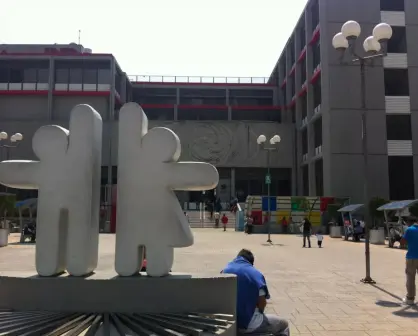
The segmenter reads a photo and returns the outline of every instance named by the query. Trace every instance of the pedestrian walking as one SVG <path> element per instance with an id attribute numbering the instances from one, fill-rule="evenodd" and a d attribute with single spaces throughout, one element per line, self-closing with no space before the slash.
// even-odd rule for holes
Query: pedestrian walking
<path id="1" fill-rule="evenodd" d="M 308 247 L 311 248 L 311 242 L 310 238 L 311 234 L 312 225 L 308 218 L 306 217 L 305 217 L 302 223 L 303 227 L 303 248 L 307 247 L 306 246 L 306 238 L 308 241 Z"/>
<path id="2" fill-rule="evenodd" d="M 407 292 L 406 296 L 403 300 L 403 303 L 407 305 L 414 305 L 415 298 L 416 294 L 416 286 L 415 282 L 418 269 L 418 223 L 416 219 L 409 221 L 409 226 L 401 240 L 402 246 L 407 244 L 406 265 L 406 288 Z"/>
<path id="3" fill-rule="evenodd" d="M 222 218 L 221 219 L 223 225 L 224 231 L 226 231 L 226 227 L 228 222 L 228 216 L 227 218 L 226 214 L 223 214 Z"/>

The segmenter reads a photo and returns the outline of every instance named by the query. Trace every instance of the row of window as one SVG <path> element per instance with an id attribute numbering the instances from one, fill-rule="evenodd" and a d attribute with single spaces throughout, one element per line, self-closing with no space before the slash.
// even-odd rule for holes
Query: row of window
<path id="1" fill-rule="evenodd" d="M 404 11 L 405 9 L 405 1 L 403 0 L 380 0 L 380 9 L 383 11 Z"/>
<path id="2" fill-rule="evenodd" d="M 415 199 L 414 172 L 413 156 L 389 156 L 388 159 L 389 183 L 389 199 L 394 200 L 392 201 L 398 200 Z M 316 196 L 324 196 L 323 181 L 323 161 L 318 159 L 315 163 L 315 174 Z M 309 171 L 308 164 L 302 167 L 303 195 L 309 195 Z"/>
<path id="3" fill-rule="evenodd" d="M 57 61 L 55 64 L 55 70 L 54 77 L 55 83 L 64 84 L 110 84 L 110 62 L 100 62 L 94 61 L 90 62 L 68 61 Z M 48 83 L 50 74 L 49 65 L 49 61 L 0 61 L 0 83 Z"/>
<path id="4" fill-rule="evenodd" d="M 386 124 L 387 140 L 412 140 L 411 115 L 386 115 Z M 322 145 L 322 118 L 316 120 L 313 126 L 314 128 L 314 146 L 315 148 Z M 307 131 L 306 129 L 302 131 L 302 153 L 305 154 L 308 152 L 308 140 Z"/>
<path id="5" fill-rule="evenodd" d="M 273 106 L 273 97 L 269 98 L 239 98 L 229 99 L 228 103 L 226 98 L 190 98 L 179 96 L 179 105 L 220 105 L 243 106 Z M 133 98 L 140 104 L 177 104 L 177 98 L 168 96 L 145 96 Z"/>
<path id="6" fill-rule="evenodd" d="M 184 109 L 186 110 L 179 109 L 177 113 L 177 120 L 182 121 L 190 120 L 213 121 L 228 121 L 228 112 L 225 110 L 206 110 Z M 241 110 L 237 111 L 231 111 L 231 120 L 243 121 L 248 120 L 254 121 L 281 122 L 281 111 L 273 110 L 263 110 L 259 111 L 249 110 Z M 148 119 L 152 120 L 169 121 L 173 121 L 175 116 L 173 109 L 145 109 Z"/>

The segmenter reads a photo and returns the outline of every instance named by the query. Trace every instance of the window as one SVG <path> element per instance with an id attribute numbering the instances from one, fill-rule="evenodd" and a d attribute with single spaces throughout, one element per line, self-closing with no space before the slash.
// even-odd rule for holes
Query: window
<path id="1" fill-rule="evenodd" d="M 390 53 L 407 53 L 406 31 L 406 27 L 393 26 L 392 29 L 393 33 L 391 38 L 388 40 L 387 47 L 387 52 Z"/>
<path id="2" fill-rule="evenodd" d="M 303 24 L 301 28 L 299 28 L 299 32 L 300 44 L 301 50 L 305 47 L 306 43 L 306 35 L 304 23 L 305 19 L 304 15 L 302 18 L 302 20 Z"/>
<path id="3" fill-rule="evenodd" d="M 386 120 L 387 140 L 412 140 L 411 119 L 410 115 L 387 115 Z"/>
<path id="4" fill-rule="evenodd" d="M 318 1 L 315 1 L 311 8 L 312 22 L 312 30 L 313 32 L 316 28 L 319 22 L 319 6 Z"/>
<path id="5" fill-rule="evenodd" d="M 66 69 L 56 69 L 55 72 L 55 83 L 62 84 L 68 84 L 69 80 L 69 69 L 65 68 Z"/>
<path id="6" fill-rule="evenodd" d="M 232 113 L 232 120 L 247 121 L 262 121 L 281 122 L 281 111 L 277 110 L 234 110 L 233 108 Z"/>
<path id="7" fill-rule="evenodd" d="M 405 5 L 404 0 L 380 0 L 380 7 L 382 11 L 404 11 L 405 9 Z"/>
<path id="8" fill-rule="evenodd" d="M 323 190 L 323 160 L 321 159 L 316 161 L 315 162 L 315 178 L 316 192 L 316 196 L 323 196 L 324 191 Z"/>
<path id="9" fill-rule="evenodd" d="M 170 120 L 174 120 L 174 109 L 146 109 L 146 114 L 149 120 L 158 120 L 163 121 Z"/>
<path id="10" fill-rule="evenodd" d="M 307 131 L 305 128 L 302 132 L 302 154 L 307 154 L 308 152 L 308 142 Z"/>
<path id="11" fill-rule="evenodd" d="M 24 69 L 24 80 L 23 78 L 24 83 L 36 83 L 37 81 L 37 69 Z"/>
<path id="12" fill-rule="evenodd" d="M 320 45 L 319 41 L 312 47 L 313 57 L 313 68 L 315 69 L 320 62 L 321 62 L 320 55 Z"/>
<path id="13" fill-rule="evenodd" d="M 49 81 L 49 69 L 38 69 L 38 83 L 48 83 Z"/>
<path id="14" fill-rule="evenodd" d="M 237 99 L 248 98 L 262 101 L 265 100 L 273 101 L 273 97 L 274 91 L 273 89 L 268 90 L 250 89 L 232 89 L 230 90 L 229 91 L 229 96 L 231 100 L 233 99 Z"/>
<path id="15" fill-rule="evenodd" d="M 83 84 L 97 84 L 97 74 L 98 70 L 96 69 L 84 69 L 83 72 Z"/>
<path id="16" fill-rule="evenodd" d="M 23 83 L 24 78 L 23 69 L 21 68 L 11 68 L 10 71 L 10 83 Z"/>
<path id="17" fill-rule="evenodd" d="M 305 58 L 302 62 L 301 60 L 300 67 L 301 82 L 302 86 L 305 82 L 307 77 L 306 70 L 306 62 Z M 299 89 L 301 89 L 300 87 Z"/>
<path id="18" fill-rule="evenodd" d="M 321 78 L 320 78 L 314 83 L 313 87 L 314 95 L 314 108 L 315 108 L 321 104 L 322 100 L 321 83 Z"/>
<path id="19" fill-rule="evenodd" d="M 384 74 L 385 96 L 409 96 L 409 88 L 408 69 L 384 69 Z"/>
<path id="20" fill-rule="evenodd" d="M 0 63 L 0 83 L 8 83 L 9 81 L 9 69 L 6 64 Z"/>
<path id="21" fill-rule="evenodd" d="M 389 180 L 389 185 L 390 199 L 394 201 L 395 200 L 402 200 L 413 199 L 415 198 L 414 187 L 414 177 L 413 156 L 388 156 Z"/>
<path id="22" fill-rule="evenodd" d="M 309 169 L 308 165 L 304 165 L 302 171 L 302 173 L 303 193 L 304 196 L 308 196 L 309 194 Z"/>
<path id="23" fill-rule="evenodd" d="M 295 95 L 296 93 L 295 81 L 295 77 L 292 76 L 292 77 L 288 79 L 288 84 L 290 81 L 291 89 L 291 94 L 292 100 Z"/>
<path id="24" fill-rule="evenodd" d="M 83 69 L 81 68 L 70 68 L 69 71 L 69 83 L 72 84 L 82 84 L 83 82 Z"/>
<path id="25" fill-rule="evenodd" d="M 110 69 L 98 69 L 98 84 L 110 84 Z"/>
<path id="26" fill-rule="evenodd" d="M 314 144 L 315 148 L 316 148 L 322 145 L 322 118 L 320 118 L 316 120 L 314 124 Z"/>
<path id="27" fill-rule="evenodd" d="M 292 66 L 295 62 L 295 47 L 294 40 L 292 39 L 288 46 L 289 49 L 290 47 L 290 66 Z"/>
<path id="28" fill-rule="evenodd" d="M 306 116 L 307 118 L 307 94 L 305 94 L 300 97 L 301 108 L 302 118 L 303 120 Z"/>

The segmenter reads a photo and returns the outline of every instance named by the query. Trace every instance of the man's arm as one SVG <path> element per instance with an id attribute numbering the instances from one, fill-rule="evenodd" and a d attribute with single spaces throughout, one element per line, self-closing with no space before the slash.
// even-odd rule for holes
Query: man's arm
<path id="1" fill-rule="evenodd" d="M 404 246 L 406 245 L 408 240 L 408 236 L 409 228 L 405 231 L 405 233 L 402 237 L 400 243 L 403 247 Z"/>
<path id="2" fill-rule="evenodd" d="M 257 305 L 258 310 L 262 313 L 263 313 L 267 304 L 266 297 L 266 291 L 264 289 L 260 289 L 259 294 Z"/>

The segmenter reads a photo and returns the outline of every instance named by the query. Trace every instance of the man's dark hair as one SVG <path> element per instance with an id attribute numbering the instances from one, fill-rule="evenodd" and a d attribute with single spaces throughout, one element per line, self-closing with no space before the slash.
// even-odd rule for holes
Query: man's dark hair
<path id="1" fill-rule="evenodd" d="M 242 249 L 238 254 L 238 257 L 242 257 L 247 260 L 247 261 L 251 263 L 251 265 L 254 265 L 254 261 L 255 259 L 253 254 L 250 250 L 246 249 Z"/>

